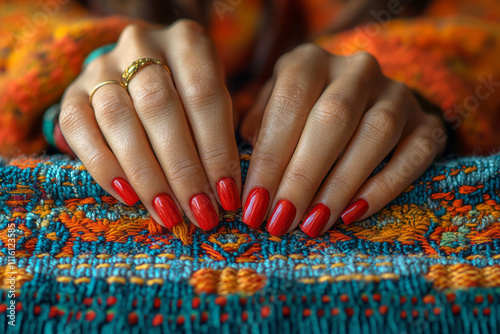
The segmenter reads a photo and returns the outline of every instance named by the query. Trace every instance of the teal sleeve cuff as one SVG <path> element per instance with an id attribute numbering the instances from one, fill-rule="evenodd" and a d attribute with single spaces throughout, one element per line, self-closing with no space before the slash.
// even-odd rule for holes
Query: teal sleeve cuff
<path id="1" fill-rule="evenodd" d="M 92 51 L 86 58 L 83 63 L 83 68 L 85 68 L 90 63 L 97 58 L 111 51 L 116 45 L 116 43 L 111 43 L 113 44 L 108 44 L 100 47 Z"/>
<path id="2" fill-rule="evenodd" d="M 58 118 L 60 111 L 60 104 L 58 103 L 52 106 L 44 113 L 43 122 L 43 134 L 46 140 L 50 145 L 55 147 L 56 146 L 54 136 L 54 128 Z"/>

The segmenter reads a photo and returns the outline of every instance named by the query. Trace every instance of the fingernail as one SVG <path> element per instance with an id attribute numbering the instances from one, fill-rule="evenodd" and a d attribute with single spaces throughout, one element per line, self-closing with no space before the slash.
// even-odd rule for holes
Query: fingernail
<path id="1" fill-rule="evenodd" d="M 296 209 L 294 205 L 290 201 L 286 200 L 280 200 L 277 204 L 268 222 L 267 229 L 272 235 L 279 236 L 285 233 L 290 227 L 296 215 Z"/>
<path id="2" fill-rule="evenodd" d="M 200 227 L 204 230 L 210 230 L 218 225 L 219 221 L 217 214 L 211 201 L 206 194 L 197 194 L 191 198 L 190 203 L 190 207 Z"/>
<path id="3" fill-rule="evenodd" d="M 359 218 L 367 211 L 369 207 L 367 202 L 363 199 L 358 199 L 358 200 L 346 208 L 341 215 L 343 222 L 347 225 L 351 224 L 353 222 Z"/>
<path id="4" fill-rule="evenodd" d="M 153 206 L 163 222 L 167 228 L 171 228 L 183 221 L 178 209 L 174 202 L 170 196 L 166 194 L 160 194 L 154 198 L 153 202 Z"/>
<path id="5" fill-rule="evenodd" d="M 236 210 L 241 207 L 240 197 L 239 194 L 238 189 L 234 180 L 228 177 L 229 178 L 224 178 L 218 181 L 217 186 L 217 190 L 222 207 L 227 211 L 231 211 Z"/>
<path id="6" fill-rule="evenodd" d="M 329 219 L 331 214 L 329 209 L 325 204 L 319 203 L 314 206 L 302 225 L 301 230 L 309 236 L 314 238 L 320 235 L 321 231 L 323 230 Z"/>
<path id="7" fill-rule="evenodd" d="M 139 198 L 133 189 L 127 181 L 121 178 L 116 178 L 112 180 L 112 186 L 119 195 L 124 201 L 127 205 L 131 206 L 138 202 Z"/>
<path id="8" fill-rule="evenodd" d="M 269 193 L 266 189 L 262 188 L 254 188 L 249 194 L 246 201 L 243 213 L 242 221 L 246 224 L 255 228 L 258 228 L 262 224 L 267 208 L 269 200 Z"/>

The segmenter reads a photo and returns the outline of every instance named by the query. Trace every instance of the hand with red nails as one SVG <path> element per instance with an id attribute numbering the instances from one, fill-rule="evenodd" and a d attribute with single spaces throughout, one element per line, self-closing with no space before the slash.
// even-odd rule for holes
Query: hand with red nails
<path id="1" fill-rule="evenodd" d="M 218 201 L 225 210 L 237 210 L 240 206 L 241 179 L 237 146 L 234 133 L 232 103 L 225 85 L 222 65 L 216 55 L 215 48 L 199 24 L 186 20 L 180 20 L 165 29 L 151 29 L 135 25 L 127 26 L 113 51 L 96 59 L 87 67 L 67 90 L 63 99 L 59 122 L 64 138 L 98 184 L 118 200 L 128 205 L 133 205 L 140 199 L 155 221 L 170 229 L 182 221 L 182 210 L 193 223 L 206 231 L 218 225 Z M 101 85 L 89 101 L 89 97 L 97 85 L 108 80 L 121 81 L 122 72 L 135 61 L 142 58 L 152 58 L 166 65 L 171 71 L 157 64 L 143 67 L 131 78 L 127 88 L 114 84 Z"/>
<path id="2" fill-rule="evenodd" d="M 367 218 L 382 208 L 403 191 L 422 174 L 437 156 L 443 152 L 447 141 L 444 123 L 438 116 L 424 112 L 412 92 L 404 85 L 384 76 L 375 58 L 364 52 L 345 57 L 330 54 L 314 44 L 305 44 L 282 56 L 276 64 L 272 78 L 264 86 L 255 105 L 240 123 L 241 133 L 254 147 L 243 194 L 243 222 L 254 227 L 259 227 L 267 216 L 267 230 L 273 235 L 282 235 L 296 228 L 303 221 L 301 229 L 311 237 L 319 236 L 329 230 L 339 218 L 346 224 Z M 389 161 L 377 174 L 370 176 L 378 165 L 391 154 Z"/>

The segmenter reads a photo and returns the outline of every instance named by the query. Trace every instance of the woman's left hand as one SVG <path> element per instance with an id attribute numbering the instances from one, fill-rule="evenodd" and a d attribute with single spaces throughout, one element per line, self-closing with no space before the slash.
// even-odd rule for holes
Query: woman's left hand
<path id="1" fill-rule="evenodd" d="M 281 57 L 275 67 L 274 75 L 263 88 L 255 105 L 242 121 L 240 129 L 242 136 L 255 145 L 243 193 L 244 206 L 243 222 L 258 228 L 272 208 L 267 224 L 268 231 L 274 235 L 281 235 L 295 229 L 304 218 L 301 229 L 313 238 L 327 231 L 340 218 L 347 224 L 369 217 L 391 201 L 419 177 L 445 148 L 447 139 L 444 125 L 438 116 L 424 113 L 414 95 L 404 84 L 391 80 L 384 76 L 375 58 L 364 52 L 345 57 L 330 54 L 315 44 L 306 44 L 295 49 Z M 385 167 L 373 177 L 369 176 L 379 163 L 394 150 L 393 155 Z"/>

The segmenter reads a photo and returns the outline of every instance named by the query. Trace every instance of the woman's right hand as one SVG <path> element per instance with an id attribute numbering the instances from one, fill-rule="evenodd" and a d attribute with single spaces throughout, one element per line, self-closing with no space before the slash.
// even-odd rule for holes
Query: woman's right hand
<path id="1" fill-rule="evenodd" d="M 164 29 L 150 29 L 133 25 L 127 27 L 121 35 L 116 47 L 109 53 L 98 58 L 89 65 L 66 91 L 63 99 L 59 122 L 64 138 L 98 184 L 121 202 L 132 205 L 140 199 L 155 220 L 169 229 L 182 221 L 180 208 L 192 222 L 204 230 L 209 230 L 218 224 L 217 200 L 227 211 L 240 208 L 241 180 L 239 158 L 234 133 L 231 99 L 225 86 L 222 67 L 216 55 L 215 49 L 201 26 L 191 21 L 181 20 Z M 90 106 L 89 95 L 95 86 L 107 80 L 121 80 L 121 74 L 131 63 L 140 58 L 151 58 L 159 60 L 170 68 L 172 74 L 157 63 L 141 68 L 131 80 L 127 89 L 117 84 L 107 84 L 96 90 Z"/>

